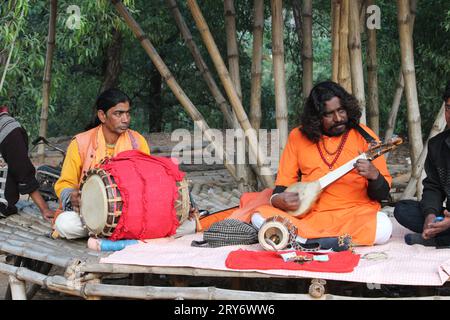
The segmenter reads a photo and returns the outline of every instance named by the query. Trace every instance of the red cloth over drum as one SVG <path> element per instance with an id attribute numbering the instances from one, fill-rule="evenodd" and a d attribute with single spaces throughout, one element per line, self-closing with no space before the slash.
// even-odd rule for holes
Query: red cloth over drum
<path id="1" fill-rule="evenodd" d="M 110 238 L 111 240 L 128 239 L 150 239 L 174 235 L 179 224 L 177 217 L 174 203 L 178 196 L 178 190 L 176 182 L 183 180 L 184 174 L 170 158 L 165 158 L 148 155 L 136 150 L 122 152 L 102 165 L 101 168 L 109 172 L 114 178 L 123 200 L 122 214 L 118 223 Z"/>

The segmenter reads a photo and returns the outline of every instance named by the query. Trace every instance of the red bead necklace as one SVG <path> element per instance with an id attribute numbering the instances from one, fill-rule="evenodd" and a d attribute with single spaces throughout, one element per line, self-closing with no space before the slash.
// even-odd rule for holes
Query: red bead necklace
<path id="1" fill-rule="evenodd" d="M 336 155 L 332 162 L 330 163 L 326 160 L 320 147 L 320 142 L 316 143 L 317 148 L 319 152 L 320 156 L 324 162 L 329 168 L 331 170 L 334 164 L 335 164 L 339 157 L 342 151 L 348 137 L 349 133 L 349 131 L 347 131 L 343 136 L 339 145 L 336 151 L 332 153 L 329 153 L 325 146 L 324 141 L 323 144 L 324 148 L 327 153 L 327 154 L 332 155 L 336 154 Z"/>

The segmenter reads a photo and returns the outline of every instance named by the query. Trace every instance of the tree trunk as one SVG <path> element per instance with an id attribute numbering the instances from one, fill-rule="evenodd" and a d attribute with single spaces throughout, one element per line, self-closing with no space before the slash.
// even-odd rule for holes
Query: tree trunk
<path id="1" fill-rule="evenodd" d="M 225 120 L 229 128 L 234 128 L 233 117 L 232 111 L 230 106 L 224 97 L 214 79 L 207 65 L 202 56 L 198 47 L 193 40 L 192 35 L 178 7 L 176 0 L 166 0 L 166 2 L 171 11 L 184 40 L 193 57 L 197 67 L 198 68 L 206 83 L 215 100 L 223 114 Z"/>
<path id="2" fill-rule="evenodd" d="M 352 93 L 352 86 L 350 66 L 350 60 L 348 46 L 349 24 L 349 0 L 341 0 L 340 17 L 339 42 L 339 47 L 338 82 L 343 88 L 350 93 Z"/>
<path id="3" fill-rule="evenodd" d="M 155 49 L 150 41 L 145 35 L 141 28 L 128 11 L 121 1 L 117 0 L 111 0 L 119 13 L 123 18 L 143 47 L 155 66 L 158 70 L 173 93 L 189 115 L 194 121 L 196 125 L 200 128 L 206 139 L 211 142 L 211 144 L 220 158 L 224 160 L 224 165 L 233 177 L 235 179 L 237 179 L 234 165 L 228 161 L 227 156 L 223 149 L 222 145 L 216 142 L 209 127 L 201 114 L 193 104 L 179 85 Z"/>
<path id="4" fill-rule="evenodd" d="M 432 128 L 430 132 L 429 136 L 419 157 L 416 165 L 412 166 L 412 171 L 410 180 L 401 197 L 401 199 L 407 199 L 413 197 L 416 192 L 419 200 L 422 194 L 422 178 L 421 180 L 425 160 L 427 155 L 428 149 L 428 143 L 430 139 L 438 134 L 444 130 L 446 126 L 446 122 L 444 114 L 445 110 L 445 102 L 441 108 L 435 120 Z"/>
<path id="5" fill-rule="evenodd" d="M 408 0 L 397 0 L 398 14 L 398 23 L 401 53 L 402 71 L 405 83 L 405 94 L 407 102 L 408 112 L 408 134 L 410 142 L 412 166 L 416 166 L 418 159 L 423 148 L 423 145 L 421 129 L 421 119 L 417 94 L 413 44 L 411 22 L 410 8 Z"/>
<path id="6" fill-rule="evenodd" d="M 362 56 L 361 49 L 359 9 L 360 9 L 360 0 L 353 0 L 350 2 L 349 15 L 349 45 L 351 61 L 351 80 L 353 93 L 358 101 L 362 114 L 360 121 L 361 123 L 366 124 L 366 105 L 364 83 Z"/>
<path id="7" fill-rule="evenodd" d="M 367 59 L 368 81 L 368 102 L 367 106 L 368 122 L 369 127 L 379 136 L 379 110 L 378 87 L 378 81 L 377 50 L 377 46 L 376 29 L 367 29 Z M 370 6 L 375 4 L 375 0 L 367 0 L 367 5 Z"/>
<path id="8" fill-rule="evenodd" d="M 312 31 L 312 0 L 303 0 L 302 5 L 302 32 L 303 36 L 302 47 L 302 56 L 303 72 L 302 87 L 303 97 L 304 101 L 308 96 L 313 86 L 313 54 Z"/>
<path id="9" fill-rule="evenodd" d="M 121 58 L 123 38 L 121 33 L 119 29 L 114 28 L 112 32 L 112 40 L 106 51 L 104 66 L 104 79 L 101 87 L 99 92 L 102 92 L 108 89 L 113 88 L 118 86 L 118 81 L 120 74 L 122 70 L 121 62 Z"/>
<path id="10" fill-rule="evenodd" d="M 276 118 L 277 128 L 279 133 L 280 155 L 281 155 L 287 140 L 288 134 L 288 121 L 287 117 L 288 115 L 286 94 L 285 73 L 284 56 L 283 25 L 284 27 L 282 12 L 283 11 L 282 0 L 271 0 L 272 16 L 272 42 L 273 64 L 275 95 Z"/>
<path id="11" fill-rule="evenodd" d="M 340 42 L 339 34 L 340 26 L 340 15 L 341 9 L 340 0 L 332 0 L 332 45 L 332 81 L 338 83 L 339 79 L 338 77 L 339 73 L 339 64 Z"/>
<path id="12" fill-rule="evenodd" d="M 53 53 L 55 45 L 55 33 L 57 10 L 57 0 L 50 0 L 50 14 L 48 34 L 47 41 L 47 47 L 46 58 L 43 81 L 43 87 L 42 91 L 43 97 L 40 121 L 39 136 L 47 137 L 48 119 L 48 112 L 50 100 L 51 80 L 51 72 L 53 57 Z M 40 162 L 43 162 L 45 155 L 44 144 L 39 145 L 37 155 Z"/>
<path id="13" fill-rule="evenodd" d="M 274 187 L 273 173 L 266 163 L 266 156 L 262 152 L 258 144 L 257 136 L 255 131 L 251 126 L 245 111 L 235 89 L 228 72 L 206 22 L 196 1 L 197 0 L 188 0 L 187 3 L 200 33 L 213 61 L 229 99 L 230 103 L 249 142 L 250 153 L 256 156 L 257 165 L 260 170 L 259 175 L 263 181 L 264 185 L 268 187 Z"/>
<path id="14" fill-rule="evenodd" d="M 250 111 L 250 123 L 257 133 L 261 126 L 262 113 L 261 110 L 261 90 L 262 68 L 262 56 L 263 40 L 264 18 L 264 0 L 254 0 L 253 33 L 252 63 L 251 72 L 251 88 Z"/>

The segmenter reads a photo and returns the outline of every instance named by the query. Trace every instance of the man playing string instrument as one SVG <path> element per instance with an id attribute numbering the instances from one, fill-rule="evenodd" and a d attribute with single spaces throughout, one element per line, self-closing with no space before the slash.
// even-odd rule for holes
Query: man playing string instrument
<path id="1" fill-rule="evenodd" d="M 328 243 L 326 241 L 347 234 L 352 237 L 352 242 L 357 245 L 365 245 L 382 244 L 388 241 L 392 232 L 392 225 L 388 217 L 380 211 L 380 201 L 388 198 L 391 180 L 384 157 L 379 157 L 372 162 L 364 159 L 357 160 L 354 169 L 325 188 L 316 202 L 306 214 L 295 217 L 289 216 L 285 211 L 293 211 L 299 208 L 301 201 L 297 192 L 285 192 L 287 187 L 299 181 L 306 182 L 315 181 L 341 166 L 361 153 L 367 151 L 370 145 L 368 141 L 380 139 L 367 127 L 359 124 L 361 112 L 356 99 L 335 82 L 327 81 L 318 84 L 313 88 L 306 102 L 300 120 L 300 126 L 291 131 L 280 161 L 275 188 L 269 204 L 258 208 L 259 213 L 265 218 L 277 215 L 288 217 L 297 227 L 301 241 L 308 242 Z"/>

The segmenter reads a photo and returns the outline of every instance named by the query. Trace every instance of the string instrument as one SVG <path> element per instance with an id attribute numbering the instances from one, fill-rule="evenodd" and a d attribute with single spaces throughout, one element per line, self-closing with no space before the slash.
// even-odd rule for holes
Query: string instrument
<path id="1" fill-rule="evenodd" d="M 287 211 L 290 215 L 298 217 L 308 212 L 319 197 L 324 188 L 354 169 L 354 164 L 360 159 L 365 159 L 371 161 L 384 154 L 394 149 L 399 145 L 403 143 L 402 139 L 398 137 L 394 137 L 385 143 L 376 143 L 366 151 L 348 162 L 317 180 L 310 182 L 298 182 L 293 184 L 286 189 L 285 192 L 297 192 L 300 200 L 300 205 L 298 209 L 293 211 Z"/>

